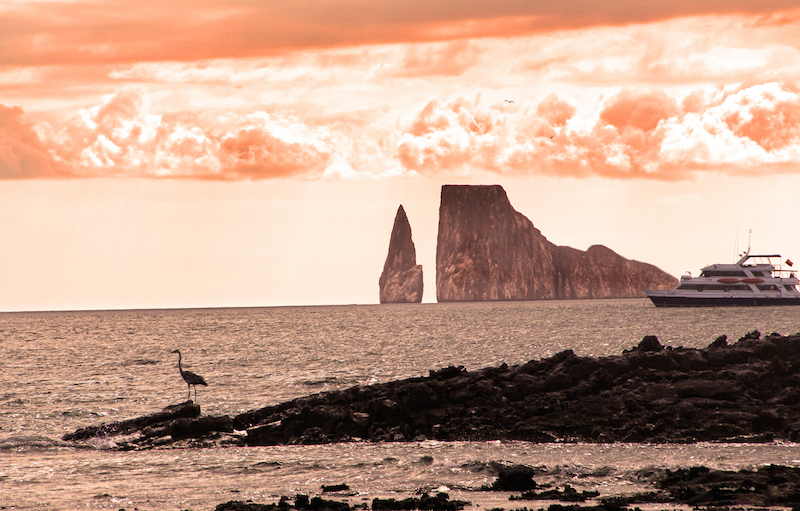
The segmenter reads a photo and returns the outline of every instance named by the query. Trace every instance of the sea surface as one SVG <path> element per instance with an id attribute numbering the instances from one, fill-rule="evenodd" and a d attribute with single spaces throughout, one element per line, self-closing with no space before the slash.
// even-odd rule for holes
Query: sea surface
<path id="1" fill-rule="evenodd" d="M 275 503 L 281 495 L 320 494 L 322 485 L 346 483 L 351 491 L 326 498 L 368 503 L 375 497 L 407 498 L 419 491 L 447 490 L 451 497 L 472 502 L 471 509 L 538 507 L 530 502 L 508 502 L 508 493 L 477 492 L 477 488 L 494 480 L 491 463 L 522 463 L 541 468 L 536 482 L 568 483 L 579 489 L 597 489 L 604 495 L 642 491 L 657 469 L 704 465 L 713 468 L 737 469 L 773 463 L 800 467 L 800 445 L 787 443 L 668 445 L 630 444 L 535 444 L 523 442 L 470 442 L 356 443 L 310 446 L 187 449 L 117 452 L 105 440 L 78 447 L 60 438 L 78 428 L 152 413 L 187 399 L 187 387 L 178 374 L 176 348 L 182 351 L 184 367 L 205 377 L 210 386 L 198 388 L 197 399 L 204 414 L 232 415 L 313 393 L 428 374 L 431 369 L 460 364 L 471 370 L 503 363 L 514 365 L 572 348 L 578 355 L 609 356 L 634 346 L 646 335 L 656 335 L 664 345 L 702 348 L 724 333 L 733 341 L 753 330 L 787 335 L 800 331 L 800 307 L 662 309 L 638 300 L 606 300 L 115 311 L 0 313 L 0 505 L 7 509 L 72 509 L 207 510 L 230 500 Z"/>

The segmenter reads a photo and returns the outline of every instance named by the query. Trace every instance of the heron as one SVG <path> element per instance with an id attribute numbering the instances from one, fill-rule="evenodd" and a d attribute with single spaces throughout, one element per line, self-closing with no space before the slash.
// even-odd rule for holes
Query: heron
<path id="1" fill-rule="evenodd" d="M 187 384 L 188 395 L 187 396 L 187 400 L 190 400 L 191 396 L 191 387 L 195 385 L 195 402 L 196 400 L 196 385 L 201 385 L 206 386 L 208 385 L 204 378 L 190 371 L 184 371 L 181 366 L 181 355 L 180 350 L 177 349 L 171 352 L 179 355 L 178 366 L 180 374 L 184 380 Z"/>

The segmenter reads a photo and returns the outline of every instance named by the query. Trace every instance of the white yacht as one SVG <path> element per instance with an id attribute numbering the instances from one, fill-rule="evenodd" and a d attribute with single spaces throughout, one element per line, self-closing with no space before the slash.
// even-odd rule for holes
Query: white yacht
<path id="1" fill-rule="evenodd" d="M 784 264 L 780 255 L 750 255 L 748 250 L 737 263 L 729 264 L 716 264 L 704 267 L 699 277 L 693 277 L 689 274 L 682 275 L 677 288 L 671 291 L 645 290 L 646 294 L 656 307 L 705 306 L 751 306 L 800 305 L 799 283 L 794 270 L 783 269 L 784 265 L 791 268 L 792 262 L 787 259 Z"/>

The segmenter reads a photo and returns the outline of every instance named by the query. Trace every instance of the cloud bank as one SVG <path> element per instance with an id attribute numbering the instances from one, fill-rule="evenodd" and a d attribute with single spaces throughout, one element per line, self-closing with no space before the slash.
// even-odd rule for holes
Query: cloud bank
<path id="1" fill-rule="evenodd" d="M 45 145 L 39 138 L 33 128 L 22 120 L 23 110 L 18 107 L 7 107 L 0 104 L 0 179 L 59 177 L 58 167 Z"/>
<path id="2" fill-rule="evenodd" d="M 0 6 L 0 179 L 67 177 L 135 177 L 228 180 L 292 178 L 307 179 L 429 174 L 463 175 L 475 170 L 503 175 L 602 176 L 620 179 L 688 180 L 699 172 L 748 173 L 797 172 L 800 168 L 800 120 L 797 78 L 800 74 L 800 11 L 783 1 L 684 2 L 584 3 L 572 0 L 555 5 L 518 1 L 430 5 L 416 2 L 318 2 L 258 2 L 201 0 L 190 11 L 175 2 L 89 2 L 80 1 L 21 1 Z"/>
<path id="3" fill-rule="evenodd" d="M 580 114 L 596 120 L 586 127 L 575 122 L 579 109 L 569 97 L 553 94 L 527 109 L 508 101 L 494 103 L 461 97 L 429 99 L 397 132 L 380 126 L 362 126 L 380 143 L 372 147 L 373 156 L 365 163 L 366 135 L 350 141 L 348 130 L 308 124 L 298 117 L 272 115 L 262 111 L 227 120 L 231 128 L 218 132 L 219 123 L 202 125 L 199 118 L 161 115 L 150 112 L 147 92 L 141 88 L 126 88 L 104 98 L 97 106 L 79 112 L 41 136 L 23 121 L 20 108 L 0 108 L 0 177 L 7 179 L 61 176 L 88 177 L 128 176 L 231 180 L 288 177 L 316 178 L 349 169 L 343 174 L 373 176 L 393 170 L 415 174 L 468 173 L 471 169 L 512 175 L 597 176 L 667 180 L 686 179 L 694 172 L 711 170 L 735 173 L 796 171 L 800 156 L 800 91 L 787 84 L 769 83 L 737 88 L 695 88 L 682 97 L 674 97 L 660 89 L 624 89 L 600 102 L 596 111 Z"/>
<path id="4" fill-rule="evenodd" d="M 497 105 L 484 106 L 459 99 L 443 102 L 434 99 L 425 106 L 401 138 L 398 157 L 406 168 L 425 173 L 439 172 L 445 168 L 479 168 L 503 174 L 541 174 L 576 177 L 595 175 L 617 178 L 643 178 L 665 180 L 685 179 L 696 171 L 715 170 L 735 173 L 797 171 L 800 160 L 800 95 L 796 89 L 771 83 L 733 90 L 695 90 L 680 101 L 661 90 L 624 90 L 606 99 L 600 106 L 595 124 L 586 129 L 570 126 L 577 109 L 566 99 L 551 95 L 540 103 L 534 111 L 508 113 L 512 107 Z"/>
<path id="5" fill-rule="evenodd" d="M 566 29 L 646 23 L 685 16 L 736 14 L 767 16 L 797 6 L 794 0 L 677 1 L 673 0 L 594 2 L 567 0 L 556 2 L 532 2 L 525 0 L 438 2 L 380 0 L 369 2 L 354 0 L 325 0 L 317 2 L 286 0 L 255 2 L 244 0 L 200 0 L 189 4 L 175 0 L 118 0 L 111 2 L 33 0 L 0 6 L 0 65 L 32 65 L 108 63 L 251 57 L 290 50 L 374 44 L 425 42 L 474 37 L 508 37 Z"/>

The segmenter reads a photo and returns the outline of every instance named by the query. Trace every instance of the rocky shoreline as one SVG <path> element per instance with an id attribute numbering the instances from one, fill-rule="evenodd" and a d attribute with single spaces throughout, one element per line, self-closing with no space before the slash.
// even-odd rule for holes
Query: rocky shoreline
<path id="1" fill-rule="evenodd" d="M 529 508 L 522 501 L 549 511 L 622 511 L 636 505 L 683 506 L 711 509 L 731 509 L 800 508 L 800 468 L 770 465 L 753 470 L 728 471 L 714 470 L 699 466 L 674 470 L 664 469 L 652 469 L 648 477 L 651 490 L 627 495 L 602 495 L 597 491 L 578 491 L 569 484 L 556 485 L 536 484 L 537 469 L 523 465 L 497 466 L 498 473 L 494 484 L 475 491 L 511 492 L 509 509 L 524 510 Z M 275 505 L 241 501 L 231 501 L 217 505 L 216 511 L 354 511 L 358 509 L 371 509 L 375 511 L 404 510 L 457 511 L 471 505 L 469 501 L 451 500 L 448 494 L 441 492 L 432 496 L 423 491 L 420 497 L 409 497 L 403 500 L 374 498 L 370 503 L 352 504 L 346 501 L 328 499 L 318 496 L 296 495 L 293 499 L 284 495 Z M 496 507 L 489 511 L 502 511 L 507 508 Z"/>
<path id="2" fill-rule="evenodd" d="M 800 334 L 785 336 L 752 332 L 731 344 L 722 336 L 703 349 L 664 346 L 651 335 L 620 355 L 596 358 L 576 356 L 570 349 L 546 358 L 514 366 L 503 365 L 470 371 L 454 366 L 432 371 L 426 376 L 311 395 L 233 416 L 203 416 L 199 406 L 189 401 L 143 417 L 79 429 L 62 437 L 77 446 L 100 438 L 113 449 L 130 450 L 199 447 L 298 444 L 363 441 L 480 440 L 521 440 L 537 442 L 640 442 L 661 443 L 798 441 L 800 437 Z M 540 468 L 496 465 L 497 481 L 476 491 L 512 492 L 507 509 L 547 509 L 551 511 L 617 511 L 641 504 L 748 509 L 771 507 L 800 509 L 800 467 L 771 466 L 735 472 L 694 467 L 675 470 L 648 468 L 647 484 L 653 490 L 629 495 L 604 495 L 563 484 L 537 484 Z M 355 504 L 302 495 L 284 497 L 276 504 L 233 501 L 218 505 L 218 510 L 323 511 L 349 511 L 357 509 L 425 509 L 447 511 L 462 509 L 470 503 L 450 500 L 446 493 Z"/>
<path id="3" fill-rule="evenodd" d="M 190 446 L 312 444 L 355 441 L 474 440 L 518 440 L 538 442 L 627 442 L 690 443 L 702 441 L 741 442 L 797 441 L 800 437 L 800 334 L 785 336 L 752 332 L 730 345 L 723 335 L 704 349 L 663 346 L 654 336 L 647 336 L 635 347 L 619 355 L 598 358 L 577 356 L 570 350 L 515 366 L 504 365 L 472 371 L 453 366 L 433 371 L 427 376 L 315 394 L 233 416 L 201 416 L 199 406 L 189 401 L 148 416 L 81 429 L 64 436 L 65 441 L 81 442 L 96 436 L 110 440 L 121 450 Z"/>

